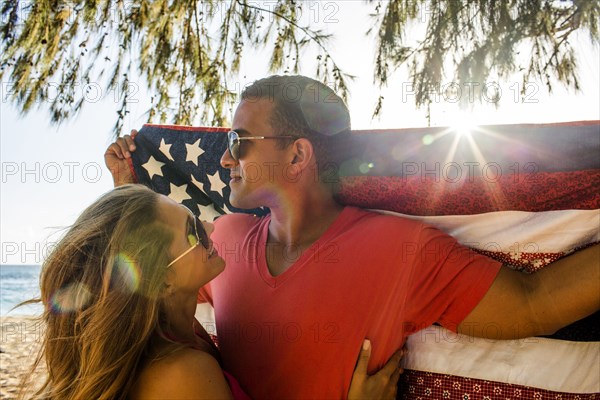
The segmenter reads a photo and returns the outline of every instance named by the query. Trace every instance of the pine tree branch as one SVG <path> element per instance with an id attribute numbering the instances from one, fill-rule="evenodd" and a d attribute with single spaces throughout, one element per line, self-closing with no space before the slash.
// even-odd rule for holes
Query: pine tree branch
<path id="1" fill-rule="evenodd" d="M 311 30 L 298 24 L 284 15 L 275 11 L 268 10 L 260 7 L 248 4 L 243 3 L 239 0 L 235 0 L 240 6 L 252 9 L 259 11 L 268 13 L 282 19 L 291 25 L 301 30 L 305 34 L 325 52 L 325 54 L 329 55 L 329 53 L 319 37 Z M 333 58 L 330 58 L 335 68 L 342 71 L 337 64 Z"/>
<path id="2" fill-rule="evenodd" d="M 202 57 L 202 48 L 201 41 L 200 28 L 200 24 L 198 18 L 198 14 L 197 5 L 200 4 L 196 1 L 195 3 L 194 1 L 194 15 L 196 27 L 195 25 L 196 30 L 197 42 L 198 59 L 200 68 L 201 76 L 204 74 L 203 68 Z"/>
<path id="3" fill-rule="evenodd" d="M 231 20 L 231 16 L 235 9 L 234 5 L 237 3 L 237 0 L 232 0 L 230 4 L 231 4 L 227 11 L 226 23 L 224 28 L 225 30 L 225 35 L 222 34 L 222 40 L 224 45 L 223 49 L 222 58 L 222 69 L 224 84 L 224 89 L 227 90 L 227 69 L 225 61 L 229 35 L 230 24 Z"/>

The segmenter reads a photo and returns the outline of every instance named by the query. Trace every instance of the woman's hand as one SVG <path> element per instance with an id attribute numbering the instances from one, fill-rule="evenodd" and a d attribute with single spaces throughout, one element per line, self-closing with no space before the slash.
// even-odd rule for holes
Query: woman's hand
<path id="1" fill-rule="evenodd" d="M 386 365 L 373 375 L 367 375 L 367 367 L 371 353 L 371 343 L 367 338 L 363 343 L 352 379 L 348 395 L 348 400 L 359 399 L 396 399 L 398 379 L 404 371 L 400 364 L 401 359 L 406 353 L 406 348 L 396 351 L 388 361 Z"/>
<path id="2" fill-rule="evenodd" d="M 130 135 L 126 135 L 117 139 L 117 140 L 108 147 L 104 155 L 105 163 L 112 175 L 115 187 L 130 183 L 135 183 L 134 177 L 129 166 L 129 158 L 131 158 L 130 152 L 135 150 L 135 146 L 133 139 L 137 133 L 137 131 L 133 130 Z"/>

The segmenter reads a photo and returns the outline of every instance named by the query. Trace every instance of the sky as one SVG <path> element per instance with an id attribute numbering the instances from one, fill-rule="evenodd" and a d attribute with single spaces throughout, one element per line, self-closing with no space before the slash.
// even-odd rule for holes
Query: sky
<path id="1" fill-rule="evenodd" d="M 0 87 L 0 162 L 1 166 L 0 219 L 1 264 L 41 264 L 44 257 L 60 237 L 61 230 L 71 224 L 84 208 L 112 187 L 112 180 L 104 165 L 103 154 L 112 139 L 112 128 L 116 120 L 119 94 L 111 91 L 102 99 L 95 95 L 88 98 L 80 115 L 59 126 L 49 124 L 48 104 L 41 104 L 32 112 L 22 116 L 7 97 L 11 83 L 4 78 Z M 350 86 L 351 96 L 348 103 L 354 129 L 404 128 L 427 126 L 425 109 L 416 109 L 406 70 L 400 69 L 383 92 L 386 100 L 381 118 L 373 120 L 371 116 L 379 93 L 373 83 L 373 39 L 366 39 L 364 34 L 371 25 L 362 2 L 310 2 L 303 16 L 337 36 L 329 45 L 338 64 L 357 78 Z M 540 82 L 531 81 L 526 102 L 514 95 L 522 81 L 520 76 L 502 81 L 491 81 L 484 84 L 499 85 L 502 91 L 498 108 L 484 100 L 474 102 L 470 111 L 460 111 L 455 103 L 443 98 L 432 105 L 431 126 L 449 126 L 457 123 L 492 124 L 557 122 L 600 119 L 600 51 L 581 36 L 577 42 L 582 92 L 575 94 L 557 85 L 550 96 Z M 142 127 L 150 102 L 143 81 L 132 81 L 139 90 L 130 102 L 130 112 L 125 121 L 124 133 Z M 249 53 L 242 63 L 239 78 L 228 81 L 229 86 L 241 89 L 244 85 L 269 74 L 261 60 L 266 55 Z M 299 72 L 310 75 L 313 69 L 308 66 Z M 196 125 L 207 125 L 198 120 Z"/>

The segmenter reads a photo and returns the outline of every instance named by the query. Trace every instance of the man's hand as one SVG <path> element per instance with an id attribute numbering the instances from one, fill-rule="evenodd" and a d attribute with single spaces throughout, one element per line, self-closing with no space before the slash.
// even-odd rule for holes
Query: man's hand
<path id="1" fill-rule="evenodd" d="M 404 371 L 400 364 L 402 358 L 406 353 L 406 347 L 394 353 L 388 361 L 386 365 L 373 375 L 367 375 L 367 368 L 371 353 L 371 344 L 369 340 L 365 340 L 361 349 L 355 370 L 352 379 L 348 395 L 348 400 L 359 399 L 396 399 L 397 391 L 397 385 L 399 378 Z"/>
<path id="2" fill-rule="evenodd" d="M 105 163 L 112 175 L 115 187 L 130 183 L 135 183 L 134 177 L 129 166 L 129 158 L 131 158 L 130 152 L 134 152 L 136 148 L 133 139 L 137 133 L 137 130 L 132 130 L 131 135 L 126 135 L 117 139 L 117 140 L 108 147 L 104 155 Z"/>

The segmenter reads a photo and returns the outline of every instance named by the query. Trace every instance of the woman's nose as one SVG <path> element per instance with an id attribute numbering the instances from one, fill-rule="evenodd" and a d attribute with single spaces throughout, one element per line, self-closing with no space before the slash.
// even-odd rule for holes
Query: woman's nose
<path id="1" fill-rule="evenodd" d="M 208 236 L 210 236 L 214 230 L 214 224 L 211 223 L 206 221 L 201 221 Z"/>

